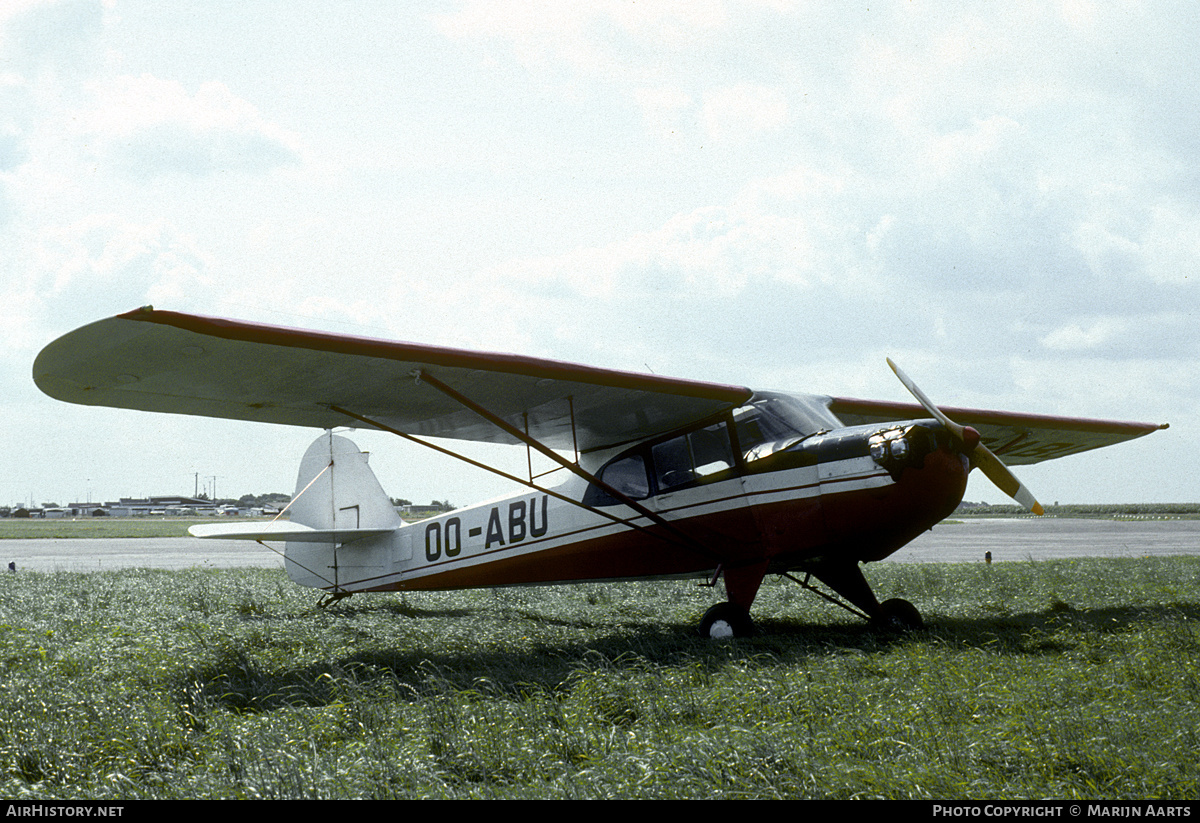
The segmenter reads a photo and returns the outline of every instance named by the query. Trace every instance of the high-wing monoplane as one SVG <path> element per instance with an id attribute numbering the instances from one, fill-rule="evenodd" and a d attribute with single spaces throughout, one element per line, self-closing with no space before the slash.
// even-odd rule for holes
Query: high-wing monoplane
<path id="1" fill-rule="evenodd" d="M 907 600 L 877 600 L 860 565 L 883 559 L 952 513 L 963 497 L 969 471 L 976 467 L 1019 503 L 1039 515 L 1042 508 L 1007 466 L 1041 462 L 1139 437 L 1166 426 L 936 407 L 896 365 L 889 363 L 920 405 L 758 391 L 736 386 L 609 370 L 534 358 L 360 338 L 188 315 L 146 307 L 82 327 L 49 344 L 36 359 L 33 378 L 46 395 L 73 403 L 277 423 L 325 430 L 303 455 L 289 519 L 245 525 L 193 526 L 195 536 L 283 542 L 288 576 L 335 599 L 359 592 L 444 589 L 693 576 L 724 583 L 727 599 L 705 613 L 699 628 L 708 637 L 751 634 L 750 609 L 766 574 L 783 575 L 881 625 L 920 626 L 922 616 Z M 526 487 L 525 493 L 404 524 L 356 445 L 332 431 L 340 426 L 381 430 L 481 466 L 453 448 L 456 440 L 522 445 L 556 466 L 547 474 L 519 476 L 482 466 Z"/>

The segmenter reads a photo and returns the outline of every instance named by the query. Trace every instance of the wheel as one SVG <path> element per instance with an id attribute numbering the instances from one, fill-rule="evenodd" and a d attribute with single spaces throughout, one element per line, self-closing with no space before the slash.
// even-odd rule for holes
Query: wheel
<path id="1" fill-rule="evenodd" d="M 908 631 L 924 629 L 924 621 L 918 609 L 907 600 L 896 598 L 883 602 L 880 607 L 880 613 L 873 622 L 881 629 L 895 631 Z"/>
<path id="2" fill-rule="evenodd" d="M 718 639 L 732 637 L 750 637 L 754 632 L 754 624 L 748 612 L 744 609 L 730 602 L 724 602 L 712 606 L 704 615 L 699 625 L 699 631 L 702 637 L 713 639 Z"/>

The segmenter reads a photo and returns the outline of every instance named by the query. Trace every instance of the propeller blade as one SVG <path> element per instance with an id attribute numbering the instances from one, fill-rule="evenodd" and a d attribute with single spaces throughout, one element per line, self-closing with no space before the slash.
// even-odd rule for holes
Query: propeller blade
<path id="1" fill-rule="evenodd" d="M 971 459 L 997 487 L 1033 513 L 1040 516 L 1044 514 L 1044 509 L 1032 494 L 990 449 L 980 443 L 972 454 Z"/>
<path id="2" fill-rule="evenodd" d="M 957 437 L 962 440 L 964 433 L 964 427 L 955 423 L 943 414 L 923 392 L 891 359 L 887 357 L 887 362 L 901 382 L 920 403 L 928 413 L 939 421 Z"/>
<path id="3" fill-rule="evenodd" d="M 1044 510 L 1033 495 L 995 454 L 979 441 L 970 452 L 970 459 L 1000 490 L 1037 515 L 1044 515 Z M 929 414 L 943 424 L 960 443 L 966 445 L 968 441 L 965 427 L 951 421 L 889 357 L 887 362 L 898 378 Z"/>

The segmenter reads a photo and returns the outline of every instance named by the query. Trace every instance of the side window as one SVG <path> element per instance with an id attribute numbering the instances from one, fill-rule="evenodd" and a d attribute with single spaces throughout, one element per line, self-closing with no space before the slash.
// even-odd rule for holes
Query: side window
<path id="1" fill-rule="evenodd" d="M 649 484 L 644 459 L 641 454 L 634 454 L 611 463 L 605 467 L 600 476 L 601 480 L 626 496 L 633 499 L 643 499 L 649 495 Z"/>
<path id="2" fill-rule="evenodd" d="M 719 423 L 661 443 L 651 449 L 659 491 L 666 491 L 692 483 L 715 479 L 715 475 L 733 468 L 734 460 L 728 432 L 724 423 Z"/>
<path id="3" fill-rule="evenodd" d="M 656 444 L 648 450 L 638 448 L 614 459 L 598 472 L 599 480 L 632 500 L 640 500 L 648 497 L 653 489 L 656 494 L 691 485 L 724 479 L 730 475 L 736 466 L 728 426 L 722 422 Z M 620 502 L 596 485 L 591 485 L 585 495 L 584 504 L 592 506 L 614 505 Z"/>
<path id="4" fill-rule="evenodd" d="M 656 445 L 651 449 L 659 491 L 666 491 L 692 482 L 694 477 L 691 459 L 685 437 L 678 437 Z"/>
<path id="5" fill-rule="evenodd" d="M 772 413 L 786 411 L 782 404 L 768 399 L 735 410 L 734 417 L 737 436 L 746 463 L 753 463 L 783 449 L 801 439 L 802 434 L 799 429 L 780 414 Z M 816 432 L 815 426 L 809 431 Z"/>
<path id="6" fill-rule="evenodd" d="M 701 478 L 732 468 L 734 461 L 728 432 L 724 422 L 692 433 L 688 436 L 692 451 L 697 476 Z"/>
<path id="7" fill-rule="evenodd" d="M 761 412 L 751 407 L 736 410 L 735 415 L 735 426 L 738 440 L 748 462 L 756 458 L 755 448 L 771 439 L 763 432 L 760 420 Z"/>

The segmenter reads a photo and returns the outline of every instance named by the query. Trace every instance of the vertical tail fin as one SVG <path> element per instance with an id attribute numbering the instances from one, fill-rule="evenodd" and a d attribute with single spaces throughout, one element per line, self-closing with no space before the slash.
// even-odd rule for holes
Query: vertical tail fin
<path id="1" fill-rule="evenodd" d="M 290 512 L 292 521 L 321 531 L 348 529 L 395 529 L 403 524 L 367 462 L 368 454 L 363 452 L 349 439 L 326 432 L 310 446 L 302 459 Z"/>
<path id="2" fill-rule="evenodd" d="M 404 526 L 367 462 L 368 456 L 349 440 L 326 432 L 310 446 L 302 459 L 290 512 L 292 523 L 317 530 L 313 538 L 287 541 L 285 553 L 285 565 L 290 578 L 298 584 L 335 591 L 344 591 L 345 587 L 377 577 L 391 566 L 391 532 Z M 377 532 L 372 535 L 362 535 L 367 531 Z"/>

